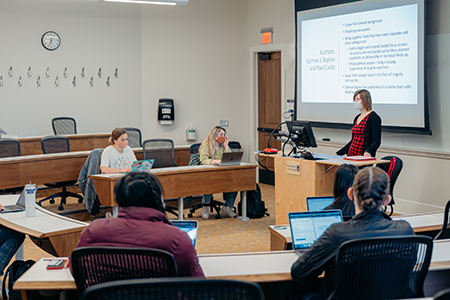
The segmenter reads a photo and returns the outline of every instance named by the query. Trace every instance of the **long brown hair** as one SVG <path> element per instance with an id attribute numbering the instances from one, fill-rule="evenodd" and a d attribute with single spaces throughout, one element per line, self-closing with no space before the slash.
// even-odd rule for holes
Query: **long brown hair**
<path id="1" fill-rule="evenodd" d="M 109 142 L 112 144 L 114 144 L 114 140 L 115 141 L 121 137 L 119 136 L 123 136 L 122 135 L 127 133 L 127 131 L 125 129 L 121 128 L 115 128 L 112 132 L 110 137 L 109 138 Z"/>
<path id="2" fill-rule="evenodd" d="M 360 97 L 362 106 L 368 111 L 371 111 L 372 109 L 372 101 L 371 96 L 369 91 L 364 89 L 360 89 L 355 92 L 353 97 L 354 101 L 357 95 L 361 96 Z"/>
<path id="3" fill-rule="evenodd" d="M 226 134 L 226 130 L 223 127 L 219 126 L 215 126 L 209 133 L 202 143 L 201 146 L 207 145 L 210 158 L 211 157 L 213 157 L 216 150 L 218 149 L 219 145 L 216 141 L 216 138 L 221 130 Z"/>
<path id="4" fill-rule="evenodd" d="M 384 204 L 389 193 L 390 188 L 389 177 L 386 172 L 381 169 L 377 167 L 366 167 L 358 172 L 355 178 L 352 186 L 355 203 L 365 211 L 371 211 L 379 208 Z"/>

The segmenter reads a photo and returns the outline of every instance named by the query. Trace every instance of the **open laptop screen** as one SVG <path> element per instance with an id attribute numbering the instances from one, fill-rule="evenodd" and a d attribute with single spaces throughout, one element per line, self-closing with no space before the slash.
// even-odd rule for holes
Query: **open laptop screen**
<path id="1" fill-rule="evenodd" d="M 328 210 L 326 211 L 304 212 L 295 212 L 289 213 L 289 218 L 293 248 L 296 249 L 306 249 L 312 246 L 317 239 L 321 236 L 326 229 L 334 223 L 338 223 L 343 221 L 342 215 L 340 210 Z"/>
<path id="2" fill-rule="evenodd" d="M 196 245 L 197 234 L 198 230 L 198 222 L 196 221 L 186 221 L 172 220 L 171 222 L 178 228 L 187 233 L 187 234 L 191 239 L 194 246 Z"/>
<path id="3" fill-rule="evenodd" d="M 331 196 L 326 196 L 322 197 L 308 197 L 306 198 L 308 211 L 318 211 L 322 210 L 326 207 L 333 203 L 335 199 Z"/>

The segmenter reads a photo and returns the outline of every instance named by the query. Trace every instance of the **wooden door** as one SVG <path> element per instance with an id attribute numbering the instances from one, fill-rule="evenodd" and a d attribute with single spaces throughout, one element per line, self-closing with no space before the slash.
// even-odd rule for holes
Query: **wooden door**
<path id="1" fill-rule="evenodd" d="M 258 145 L 261 150 L 268 147 L 268 143 L 269 137 L 274 128 L 281 122 L 281 52 L 273 52 L 271 53 L 259 53 L 258 56 Z M 266 170 L 260 167 L 260 182 L 267 183 L 273 183 L 273 174 Z M 269 158 L 261 162 L 269 169 L 273 171 L 273 159 Z M 270 147 L 280 149 L 281 143 L 273 139 L 272 138 Z"/>

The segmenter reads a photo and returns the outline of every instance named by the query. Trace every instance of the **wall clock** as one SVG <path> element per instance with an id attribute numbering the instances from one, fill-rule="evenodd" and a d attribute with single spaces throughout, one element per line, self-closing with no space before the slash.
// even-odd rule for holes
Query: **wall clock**
<path id="1" fill-rule="evenodd" d="M 41 39 L 41 42 L 44 48 L 51 51 L 56 50 L 60 45 L 61 41 L 60 37 L 56 32 L 52 31 L 48 31 L 44 33 Z"/>

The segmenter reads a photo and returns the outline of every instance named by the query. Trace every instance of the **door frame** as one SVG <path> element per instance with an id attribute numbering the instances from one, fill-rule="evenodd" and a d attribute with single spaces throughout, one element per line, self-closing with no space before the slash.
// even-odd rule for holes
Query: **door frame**
<path id="1" fill-rule="evenodd" d="M 293 45 L 287 44 L 273 44 L 271 45 L 263 45 L 252 47 L 250 49 L 250 86 L 250 122 L 252 127 L 250 131 L 250 148 L 252 152 L 258 150 L 258 135 L 256 129 L 258 126 L 258 122 L 257 118 L 258 114 L 258 52 L 281 52 L 281 115 L 280 117 L 283 122 L 283 112 L 286 111 L 287 106 L 286 99 L 286 72 L 290 63 L 294 64 L 295 69 L 295 58 Z"/>

